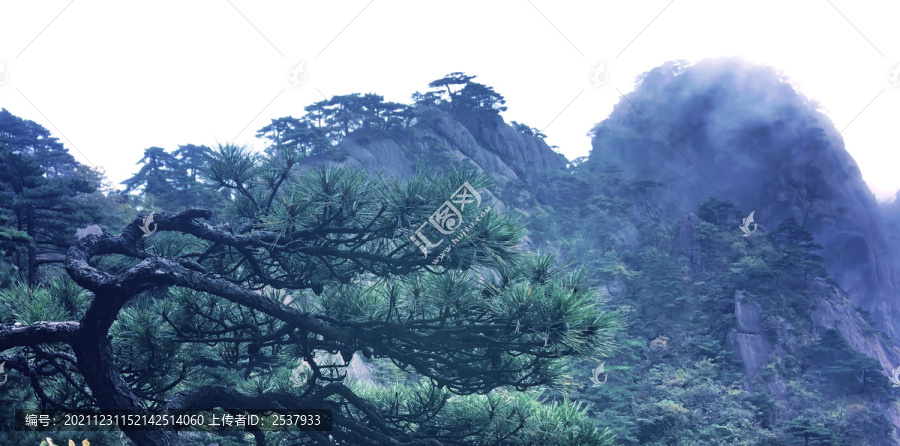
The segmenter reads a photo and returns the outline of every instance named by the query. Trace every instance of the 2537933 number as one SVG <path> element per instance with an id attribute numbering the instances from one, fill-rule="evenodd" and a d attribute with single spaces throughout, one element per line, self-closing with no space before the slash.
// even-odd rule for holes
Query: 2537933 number
<path id="1" fill-rule="evenodd" d="M 300 414 L 287 415 L 279 414 L 274 414 L 272 420 L 272 426 L 318 426 L 322 424 L 321 415 L 317 414 L 302 415 Z"/>

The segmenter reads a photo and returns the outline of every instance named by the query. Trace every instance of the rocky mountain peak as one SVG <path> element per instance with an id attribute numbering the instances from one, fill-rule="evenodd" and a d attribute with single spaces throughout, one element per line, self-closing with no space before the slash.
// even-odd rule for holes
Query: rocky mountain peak
<path id="1" fill-rule="evenodd" d="M 764 229 L 772 229 L 791 216 L 814 235 L 823 248 L 826 268 L 833 279 L 846 291 L 852 303 L 870 312 L 880 328 L 896 339 L 900 333 L 897 274 L 877 204 L 832 122 L 818 110 L 816 104 L 797 92 L 787 79 L 772 68 L 752 64 L 736 57 L 703 61 L 691 66 L 676 61 L 649 71 L 610 115 L 593 129 L 593 150 L 587 163 L 597 166 L 617 165 L 630 180 L 653 179 L 665 184 L 664 208 L 674 216 L 685 214 L 710 197 L 731 201 L 747 214 L 755 210 L 755 221 Z"/>
<path id="2" fill-rule="evenodd" d="M 362 168 L 368 171 L 407 178 L 415 174 L 418 169 L 426 168 L 430 169 L 453 164 L 471 165 L 478 171 L 493 175 L 498 184 L 504 185 L 514 182 L 523 182 L 527 184 L 539 184 L 549 173 L 565 171 L 567 161 L 564 156 L 552 150 L 542 138 L 518 130 L 505 122 L 499 114 L 480 111 L 456 111 L 432 106 L 421 109 L 417 122 L 407 129 L 388 131 L 357 131 L 344 138 L 330 155 L 319 157 L 310 157 L 307 167 L 322 163 Z"/>

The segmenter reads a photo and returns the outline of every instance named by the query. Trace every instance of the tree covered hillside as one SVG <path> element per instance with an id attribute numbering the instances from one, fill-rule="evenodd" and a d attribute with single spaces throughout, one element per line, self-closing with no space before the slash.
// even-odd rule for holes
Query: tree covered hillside
<path id="1" fill-rule="evenodd" d="M 32 246 L 11 247 L 4 257 L 11 275 L 0 297 L 2 361 L 11 372 L 4 394 L 4 442 L 39 443 L 42 434 L 11 431 L 14 408 L 155 410 L 162 409 L 266 409 L 331 408 L 334 430 L 323 432 L 246 431 L 224 434 L 176 433 L 161 426 L 152 430 L 89 434 L 93 443 L 112 444 L 398 444 L 611 444 L 612 434 L 588 416 L 586 406 L 555 403 L 541 390 L 559 388 L 574 379 L 566 368 L 565 357 L 601 357 L 611 351 L 617 317 L 598 308 L 596 291 L 581 272 L 556 268 L 554 258 L 522 250 L 523 223 L 491 210 L 487 198 L 465 208 L 457 217 L 472 223 L 450 254 L 426 259 L 410 239 L 462 185 L 476 194 L 491 187 L 491 177 L 451 166 L 443 173 L 402 180 L 334 167 L 298 169 L 308 157 L 329 153 L 347 134 L 365 127 L 387 129 L 390 118 L 382 114 L 362 97 L 353 95 L 314 105 L 303 121 L 279 120 L 259 131 L 271 143 L 263 153 L 228 145 L 213 149 L 187 144 L 171 154 L 160 148 L 149 148 L 123 194 L 109 192 L 94 208 L 134 215 L 124 224 L 116 218 L 97 220 L 105 233 L 58 245 L 56 254 L 65 254 L 64 268 L 31 268 L 31 282 L 15 273 L 28 265 L 16 255 Z M 11 139 L 4 139 L 5 155 L 32 164 L 41 178 L 40 157 Z M 488 107 L 484 87 L 461 99 L 467 107 Z M 369 377 L 348 377 L 348 367 L 361 362 Z M 78 223 L 57 222 L 74 233 Z"/>
<path id="2" fill-rule="evenodd" d="M 595 156 L 569 161 L 546 144 L 542 132 L 525 124 L 504 122 L 505 98 L 465 73 L 451 73 L 400 105 L 373 93 L 333 96 L 258 129 L 259 147 L 185 145 L 147 148 L 120 190 L 106 184 L 102 174 L 76 162 L 46 128 L 3 111 L 0 115 L 0 353 L 9 380 L 0 387 L 0 443 L 37 445 L 48 436 L 61 445 L 72 433 L 15 431 L 12 424 L 16 409 L 121 409 L 144 413 L 169 409 L 268 410 L 331 409 L 332 431 L 240 430 L 205 432 L 166 429 L 77 432 L 93 444 L 182 445 L 418 444 L 423 445 L 893 445 L 900 412 L 882 363 L 898 359 L 891 335 L 830 276 L 828 252 L 807 219 L 786 217 L 745 238 L 738 226 L 750 211 L 721 195 L 673 205 L 673 191 L 696 188 L 694 183 L 673 184 L 691 170 L 654 176 L 628 165 L 642 138 L 629 113 L 595 129 Z M 666 74 L 657 70 L 644 80 L 652 83 Z"/>

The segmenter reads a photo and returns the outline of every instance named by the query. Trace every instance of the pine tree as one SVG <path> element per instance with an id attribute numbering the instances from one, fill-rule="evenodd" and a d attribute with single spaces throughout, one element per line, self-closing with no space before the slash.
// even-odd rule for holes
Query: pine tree
<path id="1" fill-rule="evenodd" d="M 816 423 L 808 417 L 800 417 L 786 423 L 786 431 L 794 436 L 799 441 L 795 442 L 805 446 L 818 445 L 827 445 L 832 444 L 830 435 L 823 425 Z"/>
<path id="2" fill-rule="evenodd" d="M 0 113 L 0 252 L 10 256 L 17 269 L 25 274 L 30 284 L 37 284 L 39 268 L 44 264 L 62 263 L 62 255 L 75 239 L 75 229 L 90 223 L 99 223 L 102 210 L 94 206 L 87 198 L 97 190 L 101 178 L 99 174 L 75 160 L 63 145 L 39 124 L 16 117 L 4 109 Z"/>
<path id="3" fill-rule="evenodd" d="M 156 196 L 164 196 L 171 195 L 175 190 L 169 171 L 176 171 L 178 164 L 177 159 L 171 154 L 164 149 L 159 147 L 151 147 L 144 150 L 143 157 L 136 163 L 142 166 L 140 170 L 130 178 L 122 182 L 126 187 L 126 193 L 142 188 L 144 193 Z"/>
<path id="4" fill-rule="evenodd" d="M 581 404 L 541 403 L 535 390 L 567 380 L 560 361 L 570 356 L 595 357 L 610 351 L 616 317 L 596 309 L 597 296 L 580 273 L 561 270 L 551 256 L 534 258 L 518 249 L 524 230 L 510 218 L 483 211 L 489 203 L 468 202 L 459 217 L 472 224 L 444 256 L 426 258 L 410 239 L 463 183 L 479 190 L 488 185 L 486 176 L 457 170 L 443 176 L 417 177 L 405 183 L 373 179 L 359 172 L 324 168 L 301 174 L 277 159 L 227 145 L 216 150 L 207 170 L 210 184 L 233 193 L 227 224 L 211 225 L 201 221 L 212 213 L 201 209 L 156 213 L 157 233 L 145 239 L 138 217 L 119 234 L 86 239 L 70 250 L 66 271 L 91 297 L 83 316 L 71 319 L 67 313 L 28 322 L 19 335 L 0 330 L 0 348 L 27 347 L 7 362 L 39 383 L 69 375 L 74 386 L 36 394 L 42 404 L 67 408 L 79 401 L 89 407 L 141 410 L 152 408 L 316 407 L 334 411 L 334 429 L 329 432 L 255 432 L 257 441 L 360 444 L 612 444 L 609 432 L 597 427 Z M 365 387 L 346 379 L 347 364 L 359 356 L 397 378 Z M 169 445 L 178 443 L 177 434 L 161 429 L 125 432 L 137 444 Z M 27 346 L 53 344 L 55 356 L 32 353 Z M 279 165 L 285 181 L 270 181 L 265 175 Z M 31 369 L 19 359 L 34 354 Z"/>
<path id="5" fill-rule="evenodd" d="M 141 203 L 142 207 L 154 210 L 176 211 L 193 207 L 203 206 L 219 212 L 224 204 L 221 195 L 216 194 L 204 178 L 204 173 L 212 159 L 213 152 L 208 146 L 187 144 L 170 153 L 163 148 L 155 147 L 145 149 L 144 155 L 138 163 L 142 165 L 141 169 L 131 177 L 121 183 L 127 186 L 123 192 L 125 195 L 141 192 L 133 197 Z"/>
<path id="6" fill-rule="evenodd" d="M 796 287 L 802 286 L 814 278 L 827 276 L 823 264 L 823 258 L 815 252 L 821 250 L 822 246 L 815 242 L 813 235 L 797 223 L 794 218 L 787 218 L 772 233 L 770 237 L 783 250 L 783 254 L 775 266 L 785 273 L 784 279 L 788 280 Z"/>

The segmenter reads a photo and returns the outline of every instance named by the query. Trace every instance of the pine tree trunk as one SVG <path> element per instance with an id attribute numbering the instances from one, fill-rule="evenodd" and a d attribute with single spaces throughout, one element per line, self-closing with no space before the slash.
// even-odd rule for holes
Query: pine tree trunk
<path id="1" fill-rule="evenodd" d="M 134 413 L 139 413 L 144 410 L 139 400 L 131 390 L 118 370 L 110 339 L 106 334 L 106 328 L 100 327 L 83 327 L 79 342 L 72 343 L 72 347 L 78 360 L 78 366 L 81 371 L 86 383 L 90 388 L 101 410 L 127 410 Z M 180 444 L 177 433 L 173 431 L 157 430 L 142 431 L 125 429 L 124 433 L 136 444 L 140 446 L 175 446 Z"/>

